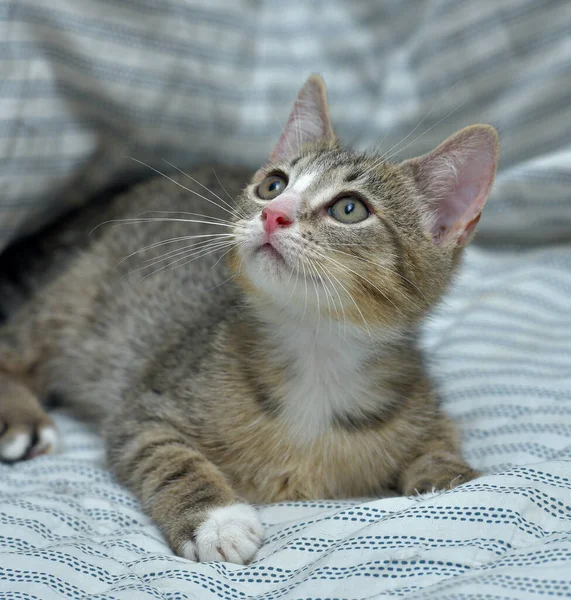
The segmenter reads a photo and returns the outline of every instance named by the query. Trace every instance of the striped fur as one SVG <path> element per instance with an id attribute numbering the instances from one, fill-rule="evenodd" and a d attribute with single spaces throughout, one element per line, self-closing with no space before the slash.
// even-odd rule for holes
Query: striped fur
<path id="1" fill-rule="evenodd" d="M 474 210 L 478 217 L 494 175 L 497 137 L 488 125 L 465 129 L 426 157 L 398 164 L 340 148 L 328 121 L 323 84 L 313 76 L 302 89 L 295 104 L 304 107 L 299 121 L 291 119 L 272 158 L 240 192 L 246 178 L 242 171 L 224 170 L 221 183 L 210 169 L 156 180 L 102 206 L 108 225 L 96 228 L 87 246 L 60 250 L 68 231 L 92 231 L 94 215 L 86 211 L 46 236 L 42 243 L 44 258 L 50 264 L 49 246 L 58 248 L 50 262 L 59 275 L 46 280 L 41 263 L 32 265 L 32 298 L 11 316 L 0 332 L 0 366 L 6 374 L 25 382 L 41 396 L 58 396 L 63 403 L 98 419 L 107 441 L 109 464 L 121 482 L 133 490 L 176 552 L 191 559 L 247 562 L 261 544 L 261 525 L 245 501 L 262 502 L 371 495 L 391 489 L 408 494 L 457 485 L 478 475 L 462 458 L 453 425 L 442 412 L 416 343 L 418 327 L 446 290 L 472 228 L 472 205 L 460 207 L 459 229 L 449 228 L 442 235 L 433 233 L 450 190 L 460 189 L 474 147 L 485 149 L 486 178 L 469 184 L 482 190 Z M 276 170 L 288 176 L 289 194 L 299 198 L 293 226 L 277 233 L 282 262 L 260 257 L 261 210 L 269 204 L 257 196 L 258 183 Z M 9 410 L 15 379 L 1 388 L 0 405 L 9 428 L 22 425 L 21 409 L 27 402 L 30 445 L 19 458 L 28 458 L 37 451 L 33 432 L 44 422 L 33 394 L 24 395 L 16 410 Z M 328 201 L 346 193 L 368 200 L 371 217 L 356 226 L 341 225 L 325 211 Z M 226 242 L 190 252 L 188 235 L 221 235 Z M 306 126 L 311 119 L 311 137 L 327 137 L 296 146 L 292 132 Z M 434 173 L 427 166 L 435 159 L 447 167 Z M 425 179 L 436 178 L 436 193 Z M 189 195 L 197 198 L 189 214 Z M 222 197 L 238 196 L 230 205 Z"/>

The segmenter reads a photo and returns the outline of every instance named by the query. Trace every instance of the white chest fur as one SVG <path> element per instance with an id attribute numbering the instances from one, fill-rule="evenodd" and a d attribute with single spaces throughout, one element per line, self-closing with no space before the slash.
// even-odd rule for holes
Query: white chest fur
<path id="1" fill-rule="evenodd" d="M 304 442 L 309 442 L 330 427 L 336 418 L 349 414 L 353 415 L 372 410 L 379 401 L 378 391 L 373 390 L 373 378 L 368 366 L 371 353 L 370 343 L 362 339 L 362 334 L 326 324 L 318 329 L 313 326 L 300 323 L 290 324 L 280 331 L 278 346 L 275 351 L 287 356 L 287 374 L 281 391 L 282 401 L 282 414 L 293 436 Z"/>

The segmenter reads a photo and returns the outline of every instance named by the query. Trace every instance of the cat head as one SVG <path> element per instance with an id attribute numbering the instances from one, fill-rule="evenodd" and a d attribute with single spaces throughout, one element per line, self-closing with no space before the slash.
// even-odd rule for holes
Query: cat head
<path id="1" fill-rule="evenodd" d="M 453 274 L 462 250 L 471 239 L 494 180 L 498 155 L 498 137 L 494 128 L 487 125 L 474 125 L 457 132 L 428 154 L 396 164 L 384 160 L 382 155 L 354 152 L 341 147 L 331 125 L 324 84 L 320 76 L 312 75 L 301 89 L 282 134 L 267 163 L 259 169 L 238 198 L 237 209 L 243 217 L 236 221 L 235 233 L 238 244 L 231 256 L 231 266 L 244 290 L 253 299 L 267 302 L 303 316 L 318 312 L 331 318 L 348 320 L 357 325 L 391 325 L 415 322 L 438 302 Z"/>

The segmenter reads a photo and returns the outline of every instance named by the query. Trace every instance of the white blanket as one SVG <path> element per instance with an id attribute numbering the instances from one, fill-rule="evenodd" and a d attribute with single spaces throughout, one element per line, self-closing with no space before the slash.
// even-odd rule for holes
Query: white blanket
<path id="1" fill-rule="evenodd" d="M 497 124 L 502 138 L 501 168 L 476 241 L 490 248 L 510 242 L 513 250 L 471 249 L 460 283 L 425 335 L 447 408 L 461 425 L 467 459 L 490 474 L 453 491 L 424 497 L 295 504 L 260 507 L 267 530 L 266 543 L 253 565 L 193 564 L 174 557 L 132 497 L 116 484 L 102 466 L 99 438 L 79 423 L 58 417 L 66 444 L 63 454 L 13 466 L 0 465 L 0 600 L 103 599 L 349 600 L 401 596 L 417 599 L 466 600 L 571 597 L 571 100 L 571 3 L 566 0 L 375 0 L 310 2 L 295 0 L 0 0 L 0 247 L 110 185 L 152 173 L 128 156 L 164 170 L 163 157 L 181 168 L 212 158 L 255 165 L 264 160 L 280 131 L 298 87 L 312 70 L 323 74 L 330 90 L 333 120 L 345 142 L 396 150 L 406 157 L 426 151 L 460 127 L 480 121 Z"/>
<path id="2" fill-rule="evenodd" d="M 0 597 L 20 600 L 93 599 L 225 599 L 350 600 L 402 596 L 416 599 L 461 600 L 571 597 L 571 246 L 514 253 L 471 250 L 459 283 L 425 337 L 434 359 L 433 372 L 440 382 L 447 409 L 460 424 L 467 459 L 490 474 L 452 491 L 413 498 L 392 498 L 342 502 L 292 503 L 260 507 L 266 530 L 266 543 L 255 562 L 245 567 L 219 563 L 197 564 L 172 556 L 159 533 L 138 508 L 132 496 L 114 482 L 102 465 L 102 448 L 97 436 L 79 423 L 62 417 L 58 419 L 66 444 L 65 453 L 13 466 L 0 466 Z"/>

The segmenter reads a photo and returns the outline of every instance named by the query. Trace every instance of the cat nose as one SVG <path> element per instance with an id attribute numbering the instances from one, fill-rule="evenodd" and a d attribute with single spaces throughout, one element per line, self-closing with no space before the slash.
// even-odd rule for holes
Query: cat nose
<path id="1" fill-rule="evenodd" d="M 294 222 L 285 211 L 274 208 L 267 207 L 262 210 L 261 217 L 264 229 L 269 234 L 270 234 L 280 227 L 288 227 Z"/>

